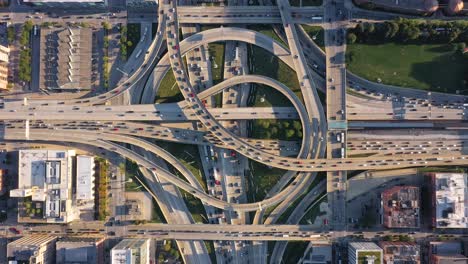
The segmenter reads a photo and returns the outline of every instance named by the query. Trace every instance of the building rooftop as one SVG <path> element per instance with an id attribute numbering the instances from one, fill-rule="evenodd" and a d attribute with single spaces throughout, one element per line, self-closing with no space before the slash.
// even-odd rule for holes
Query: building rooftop
<path id="1" fill-rule="evenodd" d="M 77 179 L 76 183 L 77 195 L 77 199 L 82 200 L 89 200 L 94 199 L 94 193 L 93 189 L 94 185 L 94 158 L 90 156 L 79 155 L 77 158 Z"/>
<path id="2" fill-rule="evenodd" d="M 436 210 L 435 217 L 436 227 L 441 228 L 468 228 L 468 174 L 454 173 L 436 173 L 434 182 L 435 196 L 435 204 Z"/>
<path id="3" fill-rule="evenodd" d="M 432 241 L 428 244 L 430 245 L 429 251 L 431 263 L 436 264 L 464 264 L 468 263 L 468 257 L 462 255 L 462 247 L 461 242 L 457 241 Z"/>
<path id="4" fill-rule="evenodd" d="M 332 248 L 331 244 L 316 244 L 311 242 L 308 246 L 302 259 L 302 264 L 326 264 L 331 263 L 332 259 Z"/>
<path id="5" fill-rule="evenodd" d="M 58 150 L 33 149 L 29 150 L 19 150 L 19 156 L 18 179 L 18 189 L 10 190 L 10 197 L 16 197 L 23 198 L 23 205 L 19 210 L 19 222 L 68 222 L 74 219 L 76 216 L 73 204 L 74 200 L 72 196 L 72 172 L 73 164 L 72 157 L 76 155 L 74 150 Z"/>
<path id="6" fill-rule="evenodd" d="M 383 209 L 383 223 L 386 228 L 419 228 L 420 224 L 420 190 L 418 187 L 410 186 L 395 186 L 382 192 L 381 196 Z"/>
<path id="7" fill-rule="evenodd" d="M 420 247 L 417 243 L 401 242 L 397 242 L 383 241 L 378 244 L 383 250 L 383 255 L 384 263 L 398 263 L 413 264 L 417 264 L 421 263 L 421 254 Z"/>
<path id="8" fill-rule="evenodd" d="M 73 89 L 86 90 L 91 88 L 91 73 L 92 33 L 90 28 L 69 28 L 56 29 L 58 28 L 41 29 L 40 68 L 40 87 L 44 89 L 56 89 L 61 90 Z"/>

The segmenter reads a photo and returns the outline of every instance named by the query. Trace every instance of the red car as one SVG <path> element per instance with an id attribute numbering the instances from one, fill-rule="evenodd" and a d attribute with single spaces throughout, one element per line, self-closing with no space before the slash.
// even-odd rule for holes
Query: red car
<path id="1" fill-rule="evenodd" d="M 219 180 L 215 180 L 215 183 L 216 185 L 220 185 L 221 184 Z"/>
<path id="2" fill-rule="evenodd" d="M 17 229 L 13 227 L 11 227 L 10 226 L 9 231 L 15 234 L 20 234 L 21 232 Z"/>

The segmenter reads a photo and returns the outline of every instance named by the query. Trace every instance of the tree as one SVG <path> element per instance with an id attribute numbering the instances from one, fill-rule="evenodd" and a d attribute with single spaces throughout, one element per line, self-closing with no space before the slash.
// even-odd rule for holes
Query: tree
<path id="1" fill-rule="evenodd" d="M 131 47 L 133 44 L 129 39 L 127 42 L 127 47 Z"/>
<path id="2" fill-rule="evenodd" d="M 287 139 L 289 139 L 293 137 L 295 133 L 295 130 L 291 129 L 287 129 L 289 130 L 286 130 L 286 135 L 285 135 Z"/>
<path id="3" fill-rule="evenodd" d="M 398 33 L 399 29 L 399 25 L 397 23 L 393 22 L 388 22 L 387 25 L 389 30 L 388 31 L 388 35 L 386 35 L 387 38 L 391 38 L 396 37 L 394 36 Z"/>
<path id="4" fill-rule="evenodd" d="M 102 27 L 106 30 L 109 31 L 112 27 L 110 23 L 106 21 L 105 21 L 101 23 Z"/>
<path id="5" fill-rule="evenodd" d="M 302 124 L 298 121 L 293 121 L 293 125 L 294 129 L 299 130 L 303 129 L 302 128 Z"/>
<path id="6" fill-rule="evenodd" d="M 351 32 L 350 31 L 347 35 L 347 42 L 348 44 L 352 44 L 356 42 L 357 38 L 356 34 L 355 34 Z"/>

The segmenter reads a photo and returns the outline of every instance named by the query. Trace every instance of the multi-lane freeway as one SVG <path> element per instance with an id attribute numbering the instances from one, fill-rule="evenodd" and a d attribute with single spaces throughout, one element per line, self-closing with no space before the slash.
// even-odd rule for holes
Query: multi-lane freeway
<path id="1" fill-rule="evenodd" d="M 346 234 L 346 171 L 393 169 L 412 167 L 465 165 L 468 158 L 465 151 L 468 134 L 441 129 L 446 124 L 462 127 L 466 112 L 464 97 L 426 92 L 374 83 L 347 72 L 344 60 L 346 28 L 352 25 L 350 17 L 369 16 L 368 12 L 348 6 L 347 1 L 334 1 L 319 7 L 291 7 L 288 1 L 279 1 L 278 5 L 213 7 L 179 6 L 171 0 L 161 2 L 158 11 L 158 28 L 154 39 L 141 59 L 129 61 L 130 76 L 108 92 L 93 97 L 65 100 L 31 99 L 2 101 L 0 120 L 4 121 L 0 135 L 4 140 L 69 142 L 90 145 L 116 153 L 137 163 L 147 184 L 146 188 L 159 204 L 169 224 L 128 225 L 106 226 L 101 223 L 90 222 L 78 225 L 34 227 L 27 231 L 31 233 L 51 232 L 61 235 L 81 233 L 115 235 L 122 237 L 149 237 L 177 240 L 179 247 L 188 249 L 182 256 L 187 263 L 209 263 L 208 251 L 201 240 L 254 240 L 250 262 L 263 263 L 267 261 L 265 241 L 313 241 L 322 243 Z M 243 73 L 227 78 L 212 87 L 209 52 L 204 49 L 210 43 L 220 41 L 242 42 L 256 45 L 270 52 L 295 71 L 303 101 L 285 85 L 271 78 Z M 195 175 L 170 153 L 147 140 L 152 139 L 199 145 L 202 153 L 216 147 L 223 157 L 220 161 L 223 177 L 222 195 L 205 191 Z M 227 193 L 229 184 L 243 182 L 242 177 L 229 165 L 230 155 L 287 171 L 261 201 L 247 201 L 241 194 Z M 251 139 L 230 122 L 257 119 L 299 119 L 303 135 L 301 142 Z M 340 229 L 339 235 L 328 234 L 298 224 L 310 208 L 322 197 L 325 190 L 329 191 L 328 202 L 331 208 L 329 218 L 332 228 Z M 245 107 L 249 88 L 246 84 L 261 84 L 279 92 L 290 101 L 291 107 Z M 225 210 L 217 216 L 230 218 L 232 224 L 213 224 L 215 217 L 210 216 L 210 224 L 195 224 L 180 195 L 179 188 L 201 200 L 206 211 L 213 215 L 216 207 Z M 153 104 L 162 80 L 171 71 L 183 98 L 182 102 L 166 104 Z M 325 53 L 314 44 L 299 26 L 305 24 L 321 24 L 325 29 Z M 287 47 L 267 35 L 244 28 L 241 24 L 260 24 L 273 24 Z M 239 95 L 240 102 L 224 100 L 225 105 L 239 104 L 235 107 L 214 107 L 212 97 L 219 93 Z M 300 196 L 303 200 L 286 219 L 287 225 L 273 225 Z M 286 242 L 275 244 L 271 259 L 273 264 L 280 261 L 286 249 Z M 197 33 L 196 24 L 236 24 L 240 27 L 223 26 Z M 318 172 L 328 172 L 328 179 L 310 187 Z M 125 98 L 129 94 L 134 105 L 116 105 L 116 98 Z M 371 19 L 382 20 L 393 18 L 392 14 L 376 13 Z M 319 89 L 327 94 L 325 110 L 318 95 Z M 246 212 L 257 212 L 251 225 L 247 224 Z M 173 166 L 184 178 L 169 172 L 167 164 Z M 202 56 L 196 67 L 185 62 Z M 235 221 L 231 217 L 234 211 L 242 216 Z M 207 78 L 203 85 L 194 76 Z M 228 247 L 236 252 L 239 248 L 235 243 Z M 233 253 L 237 262 L 244 258 Z M 367 127 L 380 128 L 368 132 Z M 269 215 L 265 210 L 275 207 Z M 404 126 L 418 130 L 403 130 Z M 180 36 L 180 28 L 185 36 Z"/>

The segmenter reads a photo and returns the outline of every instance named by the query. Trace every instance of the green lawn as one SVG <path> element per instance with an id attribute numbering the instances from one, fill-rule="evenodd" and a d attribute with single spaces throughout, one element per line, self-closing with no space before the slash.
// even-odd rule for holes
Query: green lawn
<path id="1" fill-rule="evenodd" d="M 322 27 L 318 26 L 301 25 L 306 32 L 313 40 L 322 50 L 325 50 L 324 37 L 324 30 Z"/>
<path id="2" fill-rule="evenodd" d="M 314 223 L 315 219 L 319 216 L 327 213 L 325 212 L 320 212 L 320 204 L 327 201 L 327 197 L 321 194 L 318 199 L 320 199 L 320 202 L 316 201 L 316 204 L 312 207 L 310 207 L 306 214 L 304 216 L 300 221 L 300 224 L 308 225 L 310 221 L 310 223 Z"/>
<path id="3" fill-rule="evenodd" d="M 363 264 L 368 263 L 367 259 L 370 258 L 374 258 L 374 264 L 381 264 L 380 257 L 381 259 L 381 253 L 379 252 L 365 251 L 361 251 L 363 252 L 359 252 L 358 257 L 358 262 L 359 264 Z"/>
<path id="4" fill-rule="evenodd" d="M 155 103 L 172 103 L 181 101 L 184 99 L 180 91 L 175 79 L 172 69 L 169 69 L 169 70 L 163 78 L 157 92 L 156 96 Z"/>
<path id="5" fill-rule="evenodd" d="M 210 60 L 212 64 L 212 70 L 211 68 L 212 73 L 213 85 L 215 85 L 223 81 L 224 65 L 224 56 L 225 44 L 226 43 L 223 42 L 219 43 L 211 43 L 208 45 L 209 49 L 209 52 Z"/>
<path id="6" fill-rule="evenodd" d="M 157 145 L 164 149 L 170 153 L 174 156 L 187 168 L 188 168 L 197 179 L 205 190 L 207 190 L 206 181 L 203 179 L 204 175 L 201 170 L 202 166 L 198 149 L 197 145 L 182 144 L 178 143 L 161 141 L 157 141 Z"/>
<path id="7" fill-rule="evenodd" d="M 283 257 L 283 259 L 288 260 L 287 263 L 296 263 L 303 257 L 305 249 L 306 249 L 309 243 L 310 242 L 296 241 L 292 241 L 287 244 Z"/>
<path id="8" fill-rule="evenodd" d="M 251 74 L 256 74 L 266 76 L 277 80 L 282 83 L 288 87 L 302 100 L 302 96 L 298 80 L 295 71 L 288 66 L 271 53 L 259 47 L 253 45 L 249 45 L 249 56 L 250 70 Z M 272 96 L 268 96 L 265 101 L 269 101 L 271 105 L 277 106 L 276 104 L 279 100 L 281 106 L 285 106 L 287 101 L 283 95 L 283 99 L 271 99 L 276 97 L 279 93 L 272 92 Z M 272 90 L 274 89 L 266 87 L 268 88 L 264 89 L 266 95 L 266 89 Z"/>
<path id="9" fill-rule="evenodd" d="M 458 90 L 466 89 L 467 85 L 463 83 L 464 76 L 468 71 L 468 60 L 462 57 L 462 55 L 453 51 L 451 45 L 440 44 L 422 45 L 404 45 L 392 43 L 375 45 L 367 44 L 356 44 L 348 45 L 346 57 L 348 69 L 352 72 L 371 81 L 377 81 L 377 77 L 381 79 L 382 83 L 412 88 L 442 92 L 454 93 Z"/>
<path id="10" fill-rule="evenodd" d="M 302 6 L 320 6 L 324 3 L 323 2 L 322 0 L 302 0 Z M 293 6 L 300 6 L 301 2 L 300 0 L 290 0 L 290 5 Z"/>
<path id="11" fill-rule="evenodd" d="M 272 38 L 281 44 L 285 47 L 288 48 L 288 44 L 283 41 L 274 31 L 271 25 L 251 25 L 247 27 L 249 28 L 248 29 L 255 31 L 257 31 Z"/>
<path id="12" fill-rule="evenodd" d="M 251 174 L 247 174 L 249 187 L 248 190 L 248 198 L 249 202 L 257 202 L 263 200 L 267 192 L 278 182 L 281 177 L 286 171 L 281 169 L 275 168 L 271 168 L 261 163 L 251 160 L 249 160 L 249 166 Z"/>
<path id="13" fill-rule="evenodd" d="M 171 142 L 167 142 L 157 141 L 156 143 L 161 147 L 172 154 L 174 156 L 186 167 L 190 170 L 201 184 L 204 190 L 207 191 L 206 181 L 203 179 L 204 175 L 201 170 L 202 166 L 199 154 L 198 147 L 194 145 L 183 144 Z M 204 207 L 200 200 L 187 192 L 181 189 L 179 189 L 183 196 L 185 202 L 195 221 L 201 223 L 206 223 L 206 219 L 207 219 Z M 177 175 L 181 178 L 183 178 L 182 175 L 168 164 L 171 170 Z"/>

